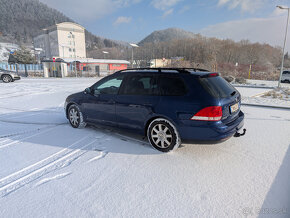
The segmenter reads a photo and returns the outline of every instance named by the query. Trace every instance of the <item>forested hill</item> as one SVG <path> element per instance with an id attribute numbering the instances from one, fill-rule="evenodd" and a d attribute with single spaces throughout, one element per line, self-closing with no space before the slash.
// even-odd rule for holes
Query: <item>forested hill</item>
<path id="1" fill-rule="evenodd" d="M 0 41 L 8 42 L 21 43 L 29 43 L 32 41 L 32 37 L 36 34 L 42 29 L 49 26 L 62 22 L 73 21 L 73 20 L 56 10 L 49 7 L 43 3 L 38 0 L 0 0 Z M 86 39 L 88 47 L 109 47 L 114 46 L 117 44 L 110 40 L 101 38 L 94 35 L 86 31 Z"/>
<path id="2" fill-rule="evenodd" d="M 169 28 L 167 29 L 155 31 L 153 32 L 141 41 L 140 40 L 139 45 L 143 45 L 147 43 L 153 43 L 166 42 L 174 40 L 178 40 L 194 38 L 196 37 L 196 34 L 192 33 L 193 32 L 186 31 L 182 29 L 176 28 Z"/>

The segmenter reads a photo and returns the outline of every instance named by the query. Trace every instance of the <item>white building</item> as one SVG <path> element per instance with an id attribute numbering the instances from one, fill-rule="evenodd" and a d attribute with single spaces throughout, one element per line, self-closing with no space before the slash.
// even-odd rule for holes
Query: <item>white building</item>
<path id="1" fill-rule="evenodd" d="M 85 30 L 85 28 L 78 24 L 73 23 L 69 22 L 63 22 L 65 23 L 60 23 L 50 27 L 43 30 L 42 34 L 34 38 L 34 46 L 37 48 L 42 48 L 43 52 L 41 52 L 40 56 L 47 59 L 58 58 L 86 58 Z"/>

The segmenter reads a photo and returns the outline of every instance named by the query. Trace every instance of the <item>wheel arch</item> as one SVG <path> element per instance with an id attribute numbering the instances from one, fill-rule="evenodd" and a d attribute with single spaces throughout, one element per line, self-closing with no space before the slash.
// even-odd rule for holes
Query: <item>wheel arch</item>
<path id="1" fill-rule="evenodd" d="M 147 120 L 147 121 L 144 128 L 144 136 L 147 137 L 147 131 L 151 122 L 156 119 L 164 119 L 170 121 L 170 123 L 172 123 L 177 130 L 178 131 L 176 123 L 171 119 L 165 116 L 161 115 L 158 115 L 154 116 Z"/>
<path id="2" fill-rule="evenodd" d="M 79 107 L 81 107 L 75 102 L 69 102 L 66 106 L 65 110 L 67 119 L 68 117 L 68 110 L 70 106 L 75 105 Z"/>
<path id="3" fill-rule="evenodd" d="M 1 75 L 1 80 L 2 80 L 4 76 L 9 76 L 13 81 L 13 77 L 9 74 L 5 73 Z"/>

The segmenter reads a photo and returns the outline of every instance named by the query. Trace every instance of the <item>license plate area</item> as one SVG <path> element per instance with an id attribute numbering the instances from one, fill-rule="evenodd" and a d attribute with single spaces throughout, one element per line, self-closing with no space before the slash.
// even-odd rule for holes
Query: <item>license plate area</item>
<path id="1" fill-rule="evenodd" d="M 235 104 L 230 106 L 230 112 L 233 113 L 237 112 L 239 109 L 239 103 L 237 103 Z"/>

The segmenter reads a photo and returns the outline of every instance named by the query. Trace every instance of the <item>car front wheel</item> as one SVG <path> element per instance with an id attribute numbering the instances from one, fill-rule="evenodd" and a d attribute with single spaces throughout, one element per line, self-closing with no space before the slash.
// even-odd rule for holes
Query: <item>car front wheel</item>
<path id="1" fill-rule="evenodd" d="M 5 75 L 2 77 L 2 81 L 5 83 L 9 83 L 13 81 L 12 77 L 9 75 Z"/>
<path id="2" fill-rule="evenodd" d="M 83 119 L 83 115 L 80 109 L 77 105 L 71 105 L 68 110 L 68 118 L 70 123 L 73 128 L 83 128 L 87 125 L 86 124 Z"/>
<path id="3" fill-rule="evenodd" d="M 181 142 L 181 140 L 175 126 L 172 123 L 165 119 L 156 119 L 151 122 L 148 128 L 147 132 L 147 136 L 150 143 L 154 148 L 162 152 L 168 152 L 176 149 L 180 146 Z"/>

